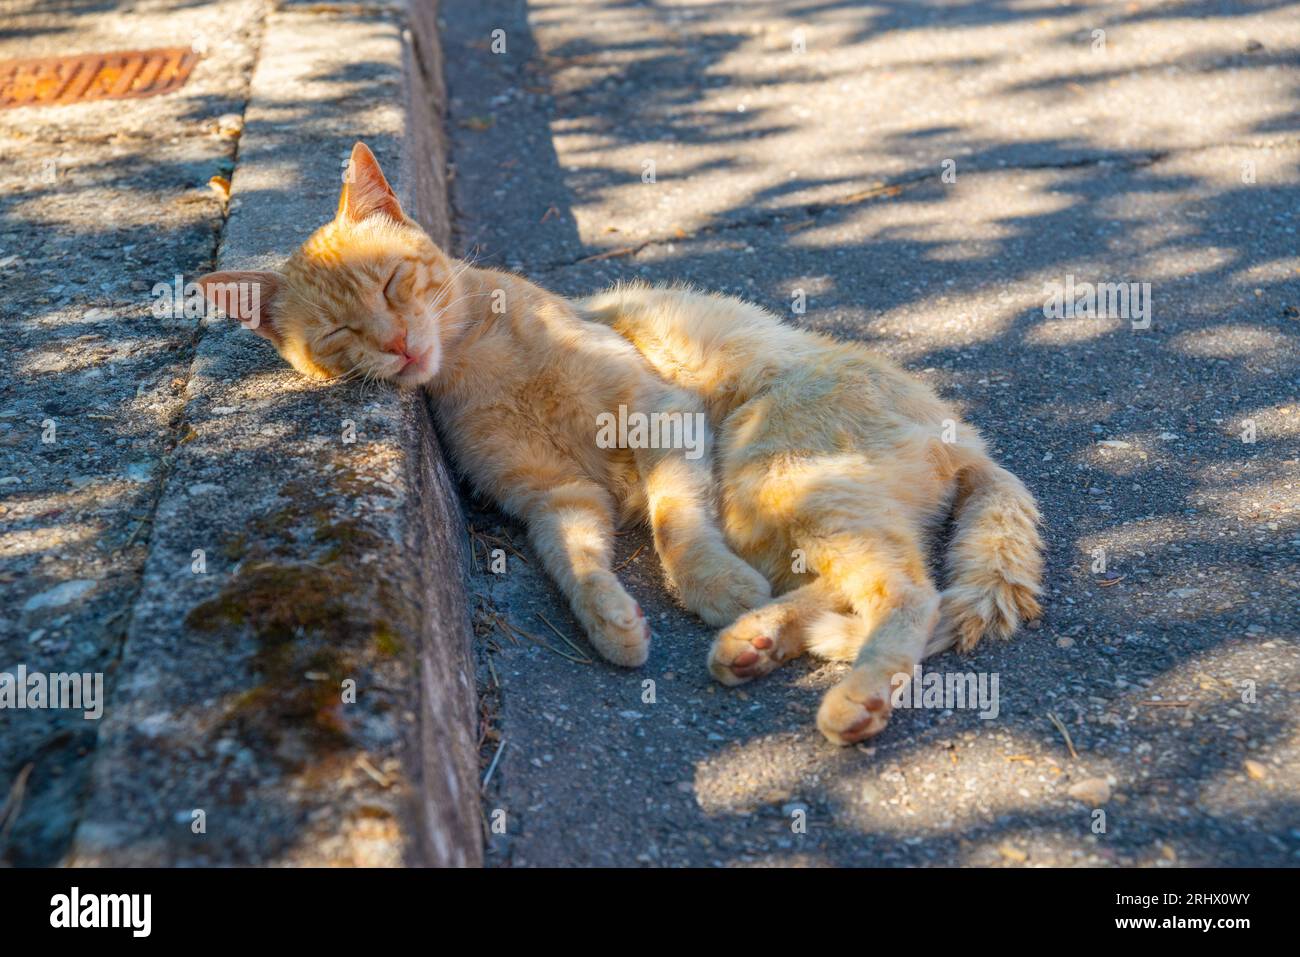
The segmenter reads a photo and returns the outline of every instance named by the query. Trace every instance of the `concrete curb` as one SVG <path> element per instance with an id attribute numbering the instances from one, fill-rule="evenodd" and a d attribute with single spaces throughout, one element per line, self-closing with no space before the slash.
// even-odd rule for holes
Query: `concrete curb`
<path id="1" fill-rule="evenodd" d="M 475 689 L 469 665 L 462 518 L 422 396 L 379 387 L 318 385 L 295 377 L 265 343 L 224 319 L 206 320 L 187 386 L 182 440 L 171 456 L 114 690 L 102 725 L 89 794 L 68 860 L 74 865 L 477 865 L 482 861 L 473 724 Z M 333 212 L 343 162 L 355 139 L 365 139 L 390 171 L 406 207 L 443 243 L 448 235 L 435 3 L 286 4 L 269 16 L 246 112 L 219 267 L 252 268 L 276 264 Z"/>

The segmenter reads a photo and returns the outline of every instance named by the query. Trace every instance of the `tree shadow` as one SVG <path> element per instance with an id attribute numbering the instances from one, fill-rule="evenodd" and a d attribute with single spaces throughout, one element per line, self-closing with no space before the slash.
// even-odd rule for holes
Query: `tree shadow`
<path id="1" fill-rule="evenodd" d="M 986 851 L 1012 839 L 1054 843 L 1097 863 L 1160 863 L 1160 845 L 1177 845 L 1180 863 L 1250 865 L 1291 860 L 1296 802 L 1271 783 L 1252 793 L 1241 763 L 1256 755 L 1279 774 L 1294 735 L 1294 673 L 1272 652 L 1295 632 L 1294 503 L 1286 478 L 1300 451 L 1291 397 L 1300 361 L 1296 340 L 1300 282 L 1294 260 L 1300 181 L 1294 82 L 1271 119 L 1242 128 L 1238 144 L 1117 148 L 1085 127 L 1073 136 L 991 135 L 962 121 L 922 123 L 872 142 L 876 152 L 911 158 L 879 182 L 803 174 L 719 203 L 699 229 L 624 239 L 616 198 L 641 173 L 628 151 L 649 142 L 737 147 L 684 167 L 672 182 L 689 192 L 695 172 L 744 173 L 744 147 L 789 130 L 788 116 L 769 106 L 738 117 L 697 108 L 719 86 L 825 82 L 827 76 L 761 68 L 732 73 L 744 31 L 707 3 L 684 12 L 644 3 L 607 6 L 601 15 L 626 13 L 644 30 L 613 45 L 560 28 L 565 10 L 510 3 L 452 17 L 447 40 L 453 122 L 486 118 L 454 136 L 456 212 L 466 227 L 460 247 L 575 297 L 619 280 L 682 281 L 751 298 L 797 324 L 868 343 L 902 362 L 964 408 L 1003 462 L 1029 484 L 1044 510 L 1049 569 L 1045 621 L 1012 644 L 987 644 L 965 659 L 945 655 L 934 668 L 1001 673 L 1006 700 L 994 731 L 967 712 L 898 714 L 867 760 L 858 749 L 832 753 L 809 735 L 811 691 L 826 686 L 836 669 L 800 665 L 745 689 L 763 708 L 759 720 L 733 699 L 734 768 L 752 772 L 773 735 L 789 735 L 805 769 L 778 794 L 688 820 L 727 847 L 716 859 L 740 863 L 761 855 L 744 836 L 759 815 L 772 837 L 790 833 L 780 800 L 803 797 L 831 824 L 802 842 L 818 863 L 990 863 Z M 937 742 L 964 733 L 1029 751 L 1073 781 L 1090 773 L 1115 776 L 1124 795 L 1105 838 L 1090 841 L 1087 815 L 1055 788 L 985 813 L 946 826 L 857 813 L 843 795 L 891 767 L 931 767 Z M 1065 17 L 1067 9 L 998 4 L 767 4 L 789 23 L 852 28 L 844 44 L 869 43 L 892 31 L 971 28 Z M 1047 285 L 1072 276 L 1080 282 L 1151 282 L 1153 324 L 1136 330 L 1127 319 L 1049 319 L 1042 308 Z M 1180 53 L 1172 62 L 1198 76 L 1267 75 L 1297 56 L 1263 36 L 1264 51 Z M 1295 4 L 1188 3 L 1098 13 L 1098 25 L 1251 16 Z M 701 656 L 699 623 L 674 610 L 651 667 L 682 672 Z M 1005 94 L 1105 85 L 1118 70 L 1004 82 Z M 533 651 L 521 688 L 553 687 L 570 666 Z M 727 750 L 696 734 L 678 741 L 700 774 Z M 518 57 L 488 58 L 472 40 L 507 25 Z M 576 730 L 633 750 L 639 740 L 596 719 Z M 665 822 L 619 822 L 644 842 L 674 842 Z M 529 791 L 529 769 L 503 765 L 504 786 Z M 1069 726 L 1079 759 L 1067 755 L 1047 709 Z M 581 162 L 569 164 L 553 143 L 560 135 L 581 146 Z M 957 60 L 962 70 L 992 72 L 1005 57 Z M 635 680 L 602 674 L 600 687 L 635 694 Z M 799 846 L 776 845 L 764 862 L 799 861 Z M 792 293 L 812 289 L 807 315 L 791 315 Z M 960 157 L 955 183 L 941 176 L 945 156 Z M 1190 699 L 1184 709 L 1150 705 L 1151 697 Z M 1257 704 L 1239 700 L 1246 681 L 1260 689 Z M 527 163 L 497 173 L 527 143 Z M 1107 549 L 1107 571 L 1093 572 L 1097 548 Z M 527 82 L 536 93 L 494 101 Z M 578 231 L 578 221 L 602 225 L 610 235 Z M 503 522 L 489 510 L 475 510 L 476 522 Z M 850 153 L 856 144 L 829 144 L 827 154 Z M 620 561 L 644 538 L 621 541 Z M 565 853 L 591 854 L 575 837 Z M 1257 153 L 1244 142 L 1273 134 Z M 1068 42 L 1053 32 L 1041 48 Z"/>

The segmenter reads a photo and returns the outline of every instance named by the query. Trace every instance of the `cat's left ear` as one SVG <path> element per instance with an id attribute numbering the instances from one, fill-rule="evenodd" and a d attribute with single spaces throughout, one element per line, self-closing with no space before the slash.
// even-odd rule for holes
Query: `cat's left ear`
<path id="1" fill-rule="evenodd" d="M 207 300 L 230 318 L 239 321 L 252 331 L 274 342 L 279 343 L 279 334 L 275 327 L 274 316 L 277 303 L 285 288 L 285 279 L 279 272 L 263 271 L 230 271 L 210 273 L 199 278 L 197 282 Z"/>
<path id="2" fill-rule="evenodd" d="M 388 183 L 374 155 L 364 143 L 357 142 L 353 149 L 340 198 L 336 218 L 358 222 L 377 214 L 383 215 L 399 223 L 406 220 L 395 193 Z"/>

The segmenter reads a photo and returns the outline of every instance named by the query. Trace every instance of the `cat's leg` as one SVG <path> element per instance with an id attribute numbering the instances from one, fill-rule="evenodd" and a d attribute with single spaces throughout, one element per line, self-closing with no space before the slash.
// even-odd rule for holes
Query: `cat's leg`
<path id="1" fill-rule="evenodd" d="M 608 493 L 594 482 L 578 480 L 531 493 L 525 515 L 530 541 L 550 576 L 561 589 L 588 637 L 602 657 L 615 664 L 630 667 L 643 665 L 649 654 L 650 630 L 641 607 L 624 589 L 611 569 L 614 533 L 613 509 Z"/>
<path id="2" fill-rule="evenodd" d="M 696 450 L 702 454 L 689 459 L 682 449 L 636 449 L 637 468 L 644 482 L 648 516 L 657 553 L 671 587 L 677 592 L 684 606 L 712 626 L 727 626 L 743 613 L 770 600 L 770 583 L 729 548 L 719 527 L 713 502 L 711 466 L 706 444 Z"/>
<path id="3" fill-rule="evenodd" d="M 838 744 L 850 744 L 877 735 L 887 724 L 892 710 L 891 697 L 901 685 L 911 680 L 914 667 L 923 657 L 926 643 L 933 632 L 938 615 L 939 600 L 936 588 L 906 585 L 887 596 L 888 607 L 879 609 L 879 616 L 867 634 L 849 675 L 825 694 L 818 713 L 818 727 L 829 740 Z"/>
<path id="4" fill-rule="evenodd" d="M 823 580 L 817 579 L 811 583 L 787 593 L 767 604 L 746 613 L 718 635 L 711 649 L 708 664 L 711 674 L 724 685 L 735 686 L 770 672 L 785 662 L 802 655 L 808 648 L 810 636 L 816 625 L 840 616 L 835 612 L 847 610 L 847 606 Z"/>
<path id="5" fill-rule="evenodd" d="M 853 671 L 825 694 L 817 718 L 819 729 L 833 743 L 850 744 L 880 733 L 890 718 L 892 693 L 903 675 L 909 680 L 935 628 L 940 596 L 928 574 L 918 536 L 899 526 L 897 517 L 881 511 L 863 514 L 855 529 L 842 527 L 835 533 L 807 544 L 811 564 L 852 608 L 853 615 L 826 616 L 813 623 L 808 649 L 834 658 L 854 657 Z"/>

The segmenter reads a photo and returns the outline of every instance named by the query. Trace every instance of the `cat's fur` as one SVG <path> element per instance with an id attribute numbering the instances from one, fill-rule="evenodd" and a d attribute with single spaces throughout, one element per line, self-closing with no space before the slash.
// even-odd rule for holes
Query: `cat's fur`
<path id="1" fill-rule="evenodd" d="M 646 516 L 666 578 L 685 606 L 710 624 L 722 626 L 771 597 L 768 582 L 729 550 L 718 527 L 707 433 L 702 457 L 691 459 L 680 449 L 599 448 L 595 440 L 597 415 L 624 406 L 645 412 L 694 413 L 701 409 L 699 398 L 660 379 L 627 341 L 605 326 L 581 319 L 570 302 L 511 274 L 472 267 L 449 259 L 404 213 L 369 149 L 357 144 L 335 219 L 315 232 L 278 272 L 221 272 L 198 280 L 212 302 L 271 341 L 297 371 L 314 378 L 362 376 L 428 389 L 454 461 L 476 488 L 526 524 L 532 545 L 601 656 L 619 665 L 638 666 L 648 659 L 650 632 L 642 610 L 614 576 L 611 564 L 616 523 Z M 259 290 L 259 316 L 242 315 L 233 283 Z"/>
<path id="2" fill-rule="evenodd" d="M 825 696 L 818 715 L 819 727 L 830 740 L 846 744 L 877 733 L 888 720 L 894 676 L 910 676 L 920 659 L 954 645 L 968 651 L 987 633 L 1009 638 L 1021 621 L 1037 617 L 1042 565 L 1036 503 L 1020 481 L 991 460 L 978 433 L 924 385 L 865 348 L 792 327 L 752 303 L 686 289 L 623 286 L 579 303 L 583 310 L 628 338 L 663 378 L 704 400 L 715 428 L 724 533 L 734 549 L 771 581 L 780 598 L 739 618 L 719 635 L 708 658 L 711 671 L 723 684 L 740 684 L 806 651 L 855 664 L 851 673 Z M 940 595 L 927 572 L 927 537 L 952 509 L 956 530 L 947 554 L 948 586 Z"/>
<path id="3" fill-rule="evenodd" d="M 1018 480 L 989 459 L 977 434 L 924 386 L 862 348 L 794 329 L 750 303 L 678 289 L 624 287 L 575 305 L 516 276 L 452 261 L 405 215 L 369 151 L 358 143 L 336 218 L 313 235 L 279 272 L 215 273 L 200 280 L 212 300 L 272 341 L 294 368 L 315 378 L 360 375 L 428 388 L 455 461 L 475 485 L 527 524 L 531 541 L 600 653 L 617 664 L 639 665 L 648 655 L 649 633 L 638 605 L 626 594 L 610 567 L 615 520 L 646 516 L 667 578 L 688 608 L 723 629 L 708 658 L 713 675 L 728 685 L 748 680 L 805 651 L 856 663 L 849 676 L 826 695 L 817 721 L 829 739 L 844 744 L 876 734 L 888 720 L 891 679 L 952 642 L 968 650 L 987 632 L 1009 637 L 1021 620 L 1036 615 L 1041 563 L 1035 502 Z M 716 523 L 710 453 L 692 461 L 679 450 L 598 448 L 597 416 L 622 406 L 645 413 L 707 411 L 721 438 L 717 455 L 726 542 Z M 925 569 L 925 534 L 955 503 L 957 532 L 949 552 L 949 586 L 940 596 Z M 245 315 L 223 293 L 240 281 L 261 291 L 260 315 Z M 768 579 L 782 595 L 770 604 Z"/>

